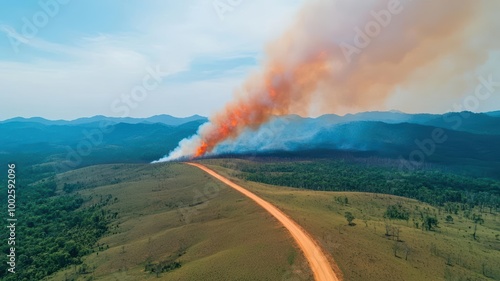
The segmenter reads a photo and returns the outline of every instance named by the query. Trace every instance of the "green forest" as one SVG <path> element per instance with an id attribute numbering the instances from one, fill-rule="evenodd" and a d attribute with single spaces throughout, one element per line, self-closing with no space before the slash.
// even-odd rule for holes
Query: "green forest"
<path id="1" fill-rule="evenodd" d="M 7 271 L 7 263 L 0 263 L 0 280 L 24 280 L 28 281 L 39 280 L 69 265 L 77 265 L 82 263 L 81 258 L 94 251 L 93 246 L 97 241 L 107 230 L 107 214 L 102 208 L 110 200 L 101 200 L 91 206 L 86 204 L 91 198 L 83 198 L 77 194 L 58 193 L 55 175 L 45 177 L 49 174 L 40 171 L 36 171 L 29 167 L 18 171 L 18 175 L 16 211 L 17 224 L 16 240 L 19 242 L 15 245 L 16 253 L 16 274 L 12 274 Z M 3 242 L 0 246 L 2 254 L 7 255 L 11 246 Z M 0 234 L 0 241 L 7 241 L 8 232 L 3 230 Z M 7 201 L 6 192 L 0 196 L 3 203 Z"/>
<path id="2" fill-rule="evenodd" d="M 331 191 L 353 191 L 389 194 L 411 198 L 437 206 L 444 206 L 449 209 L 468 209 L 477 207 L 482 211 L 498 210 L 500 206 L 500 181 L 488 178 L 480 178 L 442 171 L 436 169 L 418 170 L 412 172 L 402 171 L 396 167 L 365 162 L 359 162 L 342 159 L 330 160 L 325 160 L 293 162 L 289 161 L 265 162 L 238 162 L 237 167 L 230 167 L 242 172 L 238 176 L 244 179 L 269 184 L 294 187 L 314 190 Z"/>

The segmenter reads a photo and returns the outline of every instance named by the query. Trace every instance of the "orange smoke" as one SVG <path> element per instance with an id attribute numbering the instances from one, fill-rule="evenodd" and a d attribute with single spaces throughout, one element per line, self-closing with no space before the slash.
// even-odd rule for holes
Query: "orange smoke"
<path id="1" fill-rule="evenodd" d="M 256 129 L 275 115 L 293 114 L 309 115 L 312 109 L 316 110 L 313 114 L 328 113 L 344 113 L 371 110 L 399 109 L 410 112 L 421 111 L 444 111 L 471 89 L 470 82 L 476 83 L 476 70 L 487 64 L 491 52 L 500 50 L 500 37 L 495 37 L 491 31 L 500 30 L 500 22 L 496 20 L 496 11 L 500 10 L 500 1 L 442 0 L 438 1 L 384 0 L 359 1 L 343 0 L 311 0 L 300 12 L 293 25 L 277 40 L 269 45 L 265 62 L 261 70 L 248 78 L 241 88 L 236 91 L 235 99 L 222 110 L 210 119 L 210 124 L 200 128 L 197 136 L 183 141 L 165 160 L 177 159 L 183 157 L 201 157 L 212 151 L 220 143 L 237 137 L 246 129 Z"/>
<path id="2" fill-rule="evenodd" d="M 234 138 L 240 134 L 243 129 L 248 128 L 256 128 L 267 121 L 274 115 L 280 115 L 289 113 L 291 104 L 295 104 L 294 97 L 299 98 L 304 95 L 310 95 L 316 88 L 317 84 L 328 72 L 329 67 L 327 63 L 325 52 L 321 52 L 292 68 L 288 68 L 276 62 L 270 63 L 261 77 L 255 77 L 247 82 L 244 89 L 251 94 L 243 96 L 228 104 L 223 111 L 219 112 L 216 116 L 211 119 L 212 127 L 207 133 L 203 134 L 201 142 L 197 148 L 194 157 L 200 157 L 213 150 L 213 148 L 223 141 L 229 138 Z M 262 82 L 256 82 L 260 79 Z"/>

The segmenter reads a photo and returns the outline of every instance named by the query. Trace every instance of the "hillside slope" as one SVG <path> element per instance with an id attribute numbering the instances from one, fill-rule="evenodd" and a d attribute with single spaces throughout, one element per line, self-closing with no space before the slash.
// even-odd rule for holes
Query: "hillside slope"
<path id="1" fill-rule="evenodd" d="M 78 269 L 69 268 L 52 276 L 49 280 L 63 280 L 70 277 L 85 280 L 92 276 L 98 280 L 269 280 L 290 280 L 294 278 L 311 279 L 311 273 L 300 252 L 287 232 L 268 214 L 249 200 L 195 168 L 180 164 L 138 165 L 120 165 L 92 166 L 63 174 L 58 177 L 59 184 L 83 183 L 84 188 L 76 191 L 85 196 L 91 196 L 96 200 L 103 197 L 118 198 L 103 211 L 118 215 L 111 222 L 109 233 L 99 241 L 94 253 L 86 257 Z M 156 274 L 158 268 L 163 271 Z"/>
<path id="2" fill-rule="evenodd" d="M 357 192 L 324 192 L 270 185 L 242 180 L 238 177 L 240 171 L 229 167 L 237 167 L 232 159 L 207 161 L 203 163 L 275 205 L 296 221 L 317 239 L 323 247 L 332 255 L 342 271 L 346 281 L 385 280 L 500 280 L 499 262 L 500 258 L 500 214 L 496 211 L 483 213 L 484 223 L 477 227 L 477 241 L 472 236 L 474 225 L 466 212 L 449 213 L 442 208 L 438 208 L 407 198 L 380 194 Z M 410 213 L 408 221 L 384 218 L 385 213 L 389 206 L 399 205 Z M 438 226 L 430 231 L 420 227 L 420 218 L 422 214 L 436 217 L 439 222 Z M 353 225 L 348 225 L 345 215 L 349 211 L 355 218 Z M 445 222 L 448 215 L 455 219 L 450 223 Z M 479 213 L 480 209 L 475 209 L 474 213 Z"/>

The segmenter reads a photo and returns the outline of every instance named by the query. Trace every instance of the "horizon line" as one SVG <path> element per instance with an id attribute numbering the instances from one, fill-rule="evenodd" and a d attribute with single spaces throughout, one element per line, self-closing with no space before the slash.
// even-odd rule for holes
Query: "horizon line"
<path id="1" fill-rule="evenodd" d="M 149 119 L 154 117 L 163 116 L 167 116 L 178 119 L 185 119 L 194 117 L 198 117 L 202 118 L 209 119 L 209 117 L 197 114 L 181 117 L 176 116 L 165 113 L 163 114 L 157 114 L 145 117 L 136 117 L 128 116 L 124 117 L 116 116 L 108 116 L 100 114 L 95 115 L 91 116 L 85 116 L 79 117 L 72 119 L 50 119 L 45 117 L 39 116 L 30 116 L 32 117 L 18 116 L 12 117 L 5 119 L 0 120 L 0 122 L 4 122 L 9 121 L 13 119 L 23 119 L 27 120 L 32 119 L 42 119 L 46 121 L 53 122 L 72 122 L 83 119 L 90 119 L 98 117 L 113 119 Z M 451 111 L 440 113 L 421 112 L 415 113 L 411 113 L 405 112 L 398 110 L 381 110 L 361 111 L 353 113 L 348 113 L 341 115 L 334 113 L 328 113 L 315 116 L 303 116 L 299 114 L 293 114 L 273 115 L 273 117 L 278 116 L 298 116 L 302 118 L 311 118 L 315 119 L 323 116 L 332 115 L 343 117 L 351 115 L 355 115 L 365 113 L 393 113 L 411 115 L 427 114 L 430 115 L 443 115 L 453 113 L 460 113 L 464 112 L 478 114 L 483 114 L 492 113 L 500 111 L 500 109 L 496 110 L 490 111 L 476 111 L 478 112 L 464 110 L 462 111 Z"/>

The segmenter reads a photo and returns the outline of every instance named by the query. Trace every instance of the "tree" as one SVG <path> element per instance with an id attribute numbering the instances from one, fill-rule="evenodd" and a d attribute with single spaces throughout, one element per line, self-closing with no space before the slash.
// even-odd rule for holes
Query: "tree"
<path id="1" fill-rule="evenodd" d="M 345 212 L 345 217 L 348 222 L 349 225 L 353 225 L 353 223 L 352 223 L 355 218 L 351 212 Z"/>
<path id="2" fill-rule="evenodd" d="M 424 218 L 423 224 L 426 230 L 430 231 L 431 230 L 438 225 L 438 221 L 436 217 L 434 217 L 426 215 Z"/>
<path id="3" fill-rule="evenodd" d="M 384 214 L 384 218 L 392 219 L 396 219 L 408 221 L 410 217 L 410 213 L 409 210 L 403 207 L 402 204 L 399 203 L 395 205 L 390 205 L 388 206 L 386 211 Z"/>
<path id="4" fill-rule="evenodd" d="M 446 220 L 447 223 L 453 223 L 454 220 L 452 216 L 451 215 L 447 215 Z"/>
<path id="5" fill-rule="evenodd" d="M 69 240 L 64 247 L 66 252 L 72 257 L 77 257 L 79 253 L 79 248 L 77 244 L 74 240 Z"/>
<path id="6" fill-rule="evenodd" d="M 87 264 L 83 263 L 81 267 L 79 268 L 79 272 L 80 274 L 84 274 L 88 273 L 88 270 L 89 268 Z"/>
<path id="7" fill-rule="evenodd" d="M 478 224 L 482 224 L 484 223 L 484 219 L 482 219 L 482 215 L 480 213 L 479 215 L 473 214 L 471 219 L 474 223 L 474 231 L 473 236 L 474 240 L 476 240 L 476 236 L 477 226 Z"/>

